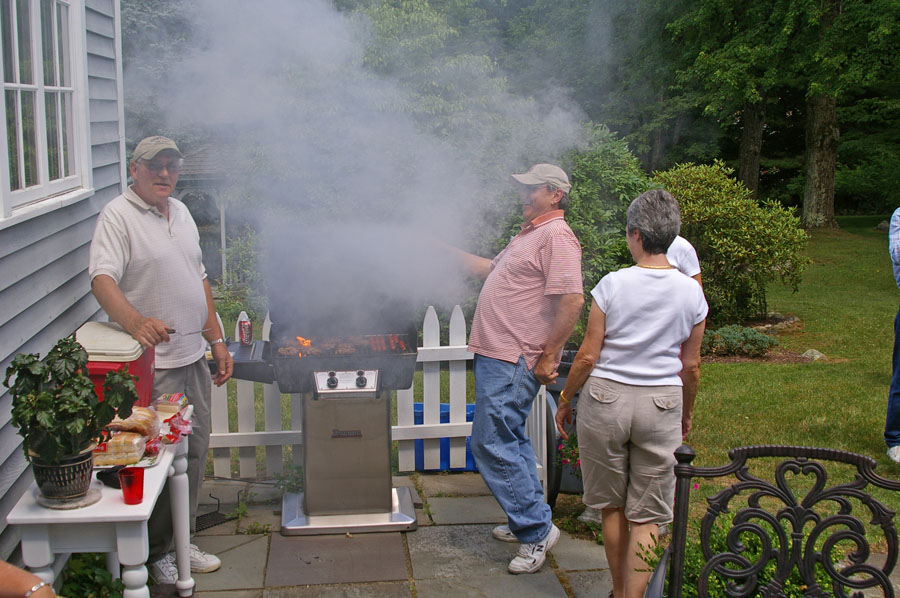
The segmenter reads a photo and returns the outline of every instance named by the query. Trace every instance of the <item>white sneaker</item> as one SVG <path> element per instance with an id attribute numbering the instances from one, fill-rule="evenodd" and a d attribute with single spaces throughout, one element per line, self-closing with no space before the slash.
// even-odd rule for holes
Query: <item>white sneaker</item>
<path id="1" fill-rule="evenodd" d="M 195 573 L 209 573 L 215 571 L 221 567 L 221 560 L 216 556 L 205 552 L 201 550 L 195 545 L 191 543 L 190 548 L 190 559 L 191 571 Z"/>
<path id="2" fill-rule="evenodd" d="M 560 531 L 555 525 L 551 524 L 551 528 L 546 537 L 537 543 L 529 544 L 521 544 L 516 557 L 509 563 L 508 570 L 511 574 L 533 573 L 539 570 L 546 560 L 546 553 L 554 547 L 558 541 L 560 536 Z"/>
<path id="3" fill-rule="evenodd" d="M 493 528 L 492 531 L 492 536 L 499 541 L 510 543 L 519 543 L 518 539 L 511 531 L 508 525 L 501 525 Z"/>
<path id="4" fill-rule="evenodd" d="M 587 524 L 592 524 L 601 525 L 602 521 L 601 509 L 596 509 L 590 506 L 586 506 L 585 510 L 581 515 L 577 517 L 577 520 Z"/>
<path id="5" fill-rule="evenodd" d="M 888 448 L 887 453 L 890 459 L 896 463 L 900 463 L 900 445 L 896 445 L 898 446 L 893 446 Z"/>
<path id="6" fill-rule="evenodd" d="M 178 580 L 178 571 L 174 554 L 169 553 L 149 565 L 148 569 L 150 577 L 158 584 L 175 584 Z"/>

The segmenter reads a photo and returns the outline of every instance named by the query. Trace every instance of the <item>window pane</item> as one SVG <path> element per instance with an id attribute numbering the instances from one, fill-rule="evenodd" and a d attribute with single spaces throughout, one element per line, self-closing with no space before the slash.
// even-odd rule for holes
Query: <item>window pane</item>
<path id="1" fill-rule="evenodd" d="M 44 78 L 44 84 L 50 86 L 56 86 L 56 71 L 54 45 L 53 8 L 53 0 L 41 0 L 40 6 L 41 24 L 41 40 Z"/>
<path id="2" fill-rule="evenodd" d="M 59 86 L 71 86 L 70 79 L 69 57 L 70 53 L 69 40 L 69 6 L 60 3 L 57 7 L 57 39 L 58 61 L 57 65 L 59 76 Z"/>
<path id="3" fill-rule="evenodd" d="M 47 147 L 48 157 L 48 173 L 50 181 L 60 178 L 60 157 L 58 106 L 58 94 L 47 92 L 45 96 L 46 124 Z"/>
<path id="4" fill-rule="evenodd" d="M 32 69 L 31 36 L 29 4 L 29 0 L 17 0 L 16 5 L 18 37 L 19 82 L 25 84 L 33 84 Z"/>
<path id="5" fill-rule="evenodd" d="M 19 111 L 16 91 L 7 90 L 5 93 L 8 160 L 10 184 L 10 189 L 14 190 L 22 188 L 22 184 L 19 176 L 20 152 L 18 139 Z"/>
<path id="6" fill-rule="evenodd" d="M 24 152 L 25 187 L 34 185 L 38 183 L 36 148 L 35 115 L 35 92 L 25 91 L 21 91 L 22 116 L 21 120 L 22 124 Z"/>
<path id="7" fill-rule="evenodd" d="M 62 135 L 62 158 L 63 176 L 69 176 L 74 174 L 72 142 L 73 144 L 74 134 L 72 130 L 74 121 L 73 108 L 73 93 L 62 93 L 61 98 L 60 127 Z"/>
<path id="8" fill-rule="evenodd" d="M 12 21 L 12 0 L 0 0 L 0 21 L 2 21 L 2 42 L 3 62 L 4 82 L 15 82 L 16 73 L 14 59 L 14 45 L 15 41 L 14 32 L 14 25 Z"/>

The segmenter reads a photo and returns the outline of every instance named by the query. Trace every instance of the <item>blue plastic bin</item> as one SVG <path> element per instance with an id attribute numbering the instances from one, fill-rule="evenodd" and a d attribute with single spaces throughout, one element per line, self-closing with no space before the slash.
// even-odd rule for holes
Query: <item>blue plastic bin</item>
<path id="1" fill-rule="evenodd" d="M 443 438 L 439 439 L 440 447 L 440 468 L 427 470 L 424 467 L 424 440 L 414 440 L 415 460 L 415 470 L 420 471 L 477 471 L 475 463 L 470 448 L 470 437 L 466 437 L 466 466 L 462 468 L 450 468 L 450 445 L 449 438 Z M 414 403 L 414 424 L 423 425 L 423 403 Z M 449 404 L 441 403 L 439 418 L 441 423 L 449 423 Z M 474 416 L 475 404 L 466 404 L 466 421 L 471 422 Z"/>

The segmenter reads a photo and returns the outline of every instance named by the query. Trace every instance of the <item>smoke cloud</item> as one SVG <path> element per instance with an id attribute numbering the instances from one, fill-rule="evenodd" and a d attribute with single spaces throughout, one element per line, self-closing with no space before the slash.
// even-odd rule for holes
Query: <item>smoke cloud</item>
<path id="1" fill-rule="evenodd" d="M 310 279 L 328 302 L 328 273 L 340 272 L 339 255 L 354 261 L 354 270 L 375 273 L 384 288 L 391 288 L 408 299 L 451 303 L 467 296 L 460 267 L 434 241 L 466 246 L 475 237 L 498 232 L 499 218 L 509 210 L 511 172 L 522 172 L 533 162 L 550 161 L 581 142 L 581 113 L 566 98 L 565 90 L 553 89 L 543 98 L 511 95 L 496 68 L 477 57 L 459 56 L 444 60 L 442 69 L 423 69 L 433 80 L 410 81 L 408 71 L 397 77 L 376 74 L 364 64 L 372 36 L 370 24 L 361 16 L 342 14 L 325 0 L 198 0 L 191 12 L 193 34 L 186 50 L 168 66 L 169 80 L 144 90 L 147 80 L 126 71 L 127 94 L 134 96 L 155 94 L 164 101 L 165 130 L 202 129 L 215 135 L 214 151 L 227 178 L 221 193 L 228 213 L 253 214 L 262 237 L 269 242 L 270 281 Z M 423 84 L 453 89 L 462 109 L 448 111 L 434 106 L 434 121 L 413 90 Z M 352 294 L 352 285 L 341 282 L 342 293 Z"/>

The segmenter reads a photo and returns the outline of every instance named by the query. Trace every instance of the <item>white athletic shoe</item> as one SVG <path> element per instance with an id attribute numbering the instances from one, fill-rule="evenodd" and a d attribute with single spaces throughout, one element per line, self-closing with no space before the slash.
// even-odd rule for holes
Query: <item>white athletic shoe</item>
<path id="1" fill-rule="evenodd" d="M 584 511 L 577 519 L 577 520 L 587 524 L 593 524 L 600 525 L 602 522 L 602 516 L 600 508 L 599 510 L 587 505 Z"/>
<path id="2" fill-rule="evenodd" d="M 898 446 L 893 446 L 888 448 L 887 453 L 890 459 L 896 463 L 900 463 L 900 445 L 896 445 Z"/>
<path id="3" fill-rule="evenodd" d="M 191 571 L 195 573 L 209 573 L 215 571 L 221 567 L 221 560 L 216 556 L 205 552 L 201 550 L 195 545 L 191 543 L 190 548 L 190 561 Z"/>
<path id="4" fill-rule="evenodd" d="M 515 535 L 511 531 L 508 525 L 502 525 L 492 528 L 492 536 L 499 541 L 510 543 L 519 543 L 519 541 Z"/>
<path id="5" fill-rule="evenodd" d="M 537 543 L 529 544 L 521 544 L 515 558 L 509 563 L 508 570 L 511 574 L 533 573 L 539 570 L 545 562 L 547 552 L 555 546 L 559 539 L 560 535 L 560 531 L 555 525 L 551 524 L 551 528 L 546 537 Z"/>
<path id="6" fill-rule="evenodd" d="M 149 564 L 148 568 L 150 577 L 158 584 L 175 584 L 178 580 L 178 571 L 174 554 L 169 553 L 154 562 Z"/>

